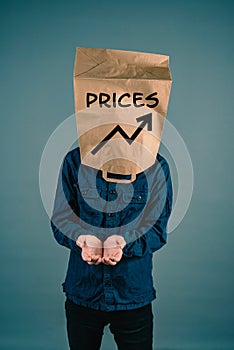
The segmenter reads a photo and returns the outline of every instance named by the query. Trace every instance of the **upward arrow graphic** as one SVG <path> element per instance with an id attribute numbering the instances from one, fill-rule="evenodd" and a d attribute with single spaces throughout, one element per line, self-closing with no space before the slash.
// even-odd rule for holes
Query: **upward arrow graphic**
<path id="1" fill-rule="evenodd" d="M 137 137 L 146 125 L 147 125 L 147 129 L 148 131 L 152 131 L 152 113 L 147 113 L 149 114 L 146 114 L 136 118 L 137 122 L 143 121 L 133 133 L 130 137 L 125 131 L 124 131 L 120 125 L 115 126 L 112 131 L 108 134 L 106 136 L 91 152 L 94 156 L 116 133 L 120 133 L 121 135 L 126 141 L 130 146 L 132 143 Z"/>

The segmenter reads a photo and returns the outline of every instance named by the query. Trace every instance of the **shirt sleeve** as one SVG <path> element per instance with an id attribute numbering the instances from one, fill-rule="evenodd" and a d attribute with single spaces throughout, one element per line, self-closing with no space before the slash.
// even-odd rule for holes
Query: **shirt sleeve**
<path id="1" fill-rule="evenodd" d="M 56 192 L 55 196 L 54 205 L 52 216 L 50 222 L 53 233 L 56 240 L 59 244 L 76 251 L 81 253 L 81 248 L 77 246 L 76 241 L 81 234 L 91 234 L 86 228 L 82 226 L 79 217 L 79 209 L 76 195 L 74 185 L 75 181 L 73 173 L 70 165 L 66 158 L 65 158 L 59 174 Z"/>
<path id="2" fill-rule="evenodd" d="M 150 198 L 146 207 L 144 217 L 141 223 L 136 230 L 132 230 L 132 232 L 127 232 L 124 236 L 127 243 L 123 250 L 123 256 L 127 257 L 138 256 L 140 257 L 158 250 L 167 243 L 167 230 L 166 232 L 167 225 L 172 209 L 172 203 L 173 195 L 171 179 L 169 167 L 166 161 L 164 160 L 156 173 L 153 186 L 152 187 Z"/>

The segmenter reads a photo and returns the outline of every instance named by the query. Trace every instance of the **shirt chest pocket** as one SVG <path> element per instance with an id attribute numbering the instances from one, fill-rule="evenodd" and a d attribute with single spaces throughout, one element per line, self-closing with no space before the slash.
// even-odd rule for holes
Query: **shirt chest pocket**
<path id="1" fill-rule="evenodd" d="M 95 226 L 100 225 L 102 219 L 103 205 L 103 201 L 100 195 L 100 194 L 96 188 L 88 187 L 80 187 L 76 184 L 76 192 L 80 218 L 86 222 L 91 224 Z"/>
<path id="2" fill-rule="evenodd" d="M 101 198 L 99 193 L 96 188 L 80 187 L 77 186 L 77 196 L 78 204 L 80 208 L 80 210 L 93 211 L 100 211 L 101 207 L 100 209 Z"/>
<path id="3" fill-rule="evenodd" d="M 123 201 L 125 205 L 125 207 L 121 214 L 121 217 L 124 222 L 125 220 L 125 223 L 129 223 L 131 221 L 135 219 L 142 214 L 146 206 L 149 197 L 149 193 L 148 191 L 140 190 L 136 190 L 133 192 L 127 192 L 123 193 Z"/>
<path id="4" fill-rule="evenodd" d="M 123 201 L 126 203 L 130 203 L 135 205 L 139 204 L 140 205 L 145 205 L 147 202 L 149 195 L 148 191 L 138 190 L 133 191 L 135 192 L 128 191 L 123 193 Z"/>

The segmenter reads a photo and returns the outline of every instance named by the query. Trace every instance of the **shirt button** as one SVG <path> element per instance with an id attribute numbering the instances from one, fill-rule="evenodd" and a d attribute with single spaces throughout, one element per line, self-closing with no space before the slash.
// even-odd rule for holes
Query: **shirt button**
<path id="1" fill-rule="evenodd" d="M 115 215 L 112 213 L 108 213 L 109 218 L 110 217 L 113 217 Z"/>
<path id="2" fill-rule="evenodd" d="M 138 200 L 141 200 L 142 198 L 142 196 L 140 194 L 138 197 Z"/>
<path id="3" fill-rule="evenodd" d="M 117 192 L 114 190 L 110 190 L 109 193 L 111 194 L 115 194 Z"/>
<path id="4" fill-rule="evenodd" d="M 110 281 L 106 281 L 108 282 L 105 282 L 105 286 L 107 287 L 111 286 L 111 282 Z"/>

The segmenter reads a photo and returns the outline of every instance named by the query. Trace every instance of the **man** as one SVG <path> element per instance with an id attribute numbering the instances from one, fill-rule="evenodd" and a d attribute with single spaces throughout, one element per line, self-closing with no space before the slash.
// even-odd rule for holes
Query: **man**
<path id="1" fill-rule="evenodd" d="M 63 289 L 66 294 L 65 302 L 69 345 L 71 350 L 93 350 L 100 349 L 104 326 L 109 324 L 119 350 L 152 350 L 153 313 L 151 303 L 156 297 L 152 275 L 152 254 L 166 243 L 166 228 L 172 206 L 172 190 L 169 167 L 165 159 L 158 153 L 172 82 L 169 67 L 169 57 L 164 55 L 116 50 L 78 47 L 76 51 L 74 70 L 74 94 L 79 146 L 67 154 L 61 167 L 51 222 L 54 235 L 58 243 L 70 248 L 70 256 L 66 278 L 63 284 Z"/>
<path id="2" fill-rule="evenodd" d="M 66 155 L 60 172 L 51 223 L 54 235 L 58 243 L 70 249 L 70 257 L 65 281 L 62 286 L 66 296 L 65 306 L 66 310 L 68 341 L 71 350 L 95 350 L 100 349 L 104 327 L 109 324 L 110 330 L 113 334 L 119 350 L 152 350 L 153 320 L 152 307 L 151 303 L 156 297 L 152 276 L 152 254 L 166 244 L 166 228 L 172 207 L 172 188 L 169 168 L 165 159 L 158 153 L 154 164 L 142 172 L 138 173 L 135 180 L 131 184 L 115 182 L 115 178 L 119 180 L 128 179 L 127 175 L 108 173 L 109 178 L 113 181 L 106 181 L 101 171 L 82 164 L 79 148 L 75 148 Z"/>

